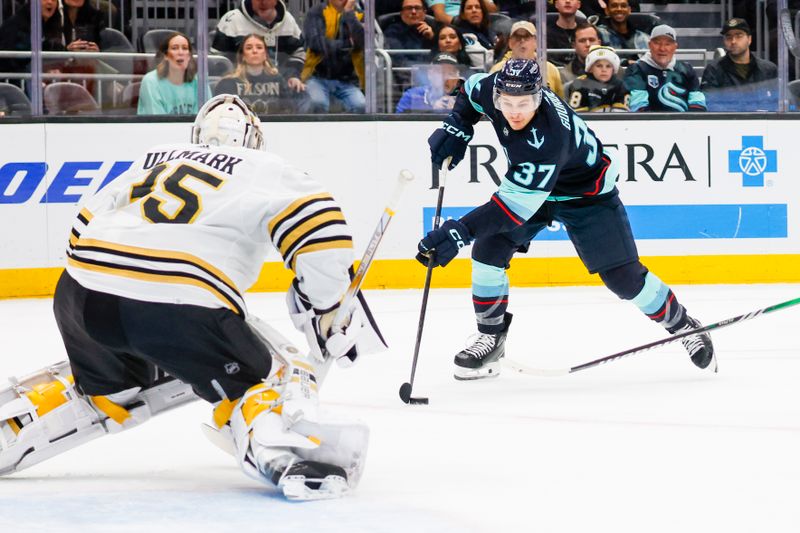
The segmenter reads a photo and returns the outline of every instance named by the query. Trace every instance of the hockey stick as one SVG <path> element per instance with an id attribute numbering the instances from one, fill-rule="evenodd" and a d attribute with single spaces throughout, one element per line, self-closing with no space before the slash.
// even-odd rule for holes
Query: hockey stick
<path id="1" fill-rule="evenodd" d="M 413 386 L 426 313 L 428 297 L 429 296 L 432 273 L 434 267 L 432 257 L 429 257 L 427 267 L 422 300 L 415 345 L 409 382 L 403 383 L 399 390 L 399 395 L 402 401 L 407 404 L 429 404 L 429 398 L 425 397 L 411 397 Z M 443 170 L 440 177 L 437 202 L 434 219 L 433 226 L 434 231 L 439 228 L 446 180 L 447 175 L 452 157 L 447 157 L 443 164 Z"/>
<path id="2" fill-rule="evenodd" d="M 344 322 L 349 315 L 350 308 L 359 290 L 374 259 L 379 244 L 382 239 L 393 216 L 405 186 L 414 179 L 414 174 L 405 169 L 400 171 L 395 188 L 371 237 L 357 269 L 334 317 L 332 331 L 341 331 Z M 254 331 L 261 337 L 262 341 L 271 346 L 273 355 L 279 358 L 284 364 L 288 364 L 292 357 L 290 353 L 281 353 L 290 343 L 285 344 L 269 342 L 277 336 L 281 337 L 275 329 L 255 317 L 249 322 Z M 232 439 L 220 430 L 208 424 L 201 424 L 201 428 L 205 436 L 216 446 L 227 453 L 235 456 Z M 316 379 L 319 387 L 322 383 L 332 363 L 332 358 L 328 356 L 323 363 L 318 366 Z"/>
<path id="3" fill-rule="evenodd" d="M 530 367 L 512 360 L 504 359 L 504 366 L 517 373 L 542 377 L 549 377 L 562 376 L 591 368 L 658 347 L 678 341 L 686 337 L 719 329 L 738 323 L 750 320 L 759 316 L 800 304 L 800 297 L 741 315 L 723 320 L 719 322 L 682 333 L 607 356 L 569 368 L 557 369 L 539 369 Z"/>
<path id="4" fill-rule="evenodd" d="M 408 170 L 404 169 L 398 174 L 396 186 L 389 199 L 378 223 L 372 235 L 353 278 L 341 302 L 333 321 L 332 329 L 335 333 L 341 331 L 344 322 L 349 315 L 350 308 L 363 282 L 376 254 L 378 246 L 381 241 L 394 214 L 405 187 L 408 183 L 414 180 L 414 174 Z"/>
<path id="5" fill-rule="evenodd" d="M 367 246 L 351 282 L 343 297 L 332 322 L 331 332 L 341 332 L 350 314 L 354 299 L 357 295 L 376 254 L 378 246 L 386 232 L 406 185 L 414 179 L 413 173 L 403 168 L 397 176 L 397 182 Z M 317 379 L 320 384 L 325 378 L 332 362 L 332 358 L 325 353 L 325 361 L 317 369 Z"/>
<path id="6" fill-rule="evenodd" d="M 786 45 L 789 50 L 795 58 L 800 58 L 800 45 L 798 45 L 791 19 L 791 14 L 789 9 L 782 9 L 779 16 L 780 26 Z"/>

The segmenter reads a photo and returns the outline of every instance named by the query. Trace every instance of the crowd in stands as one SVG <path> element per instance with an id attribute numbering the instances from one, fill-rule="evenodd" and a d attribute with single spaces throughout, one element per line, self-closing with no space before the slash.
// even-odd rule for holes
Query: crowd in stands
<path id="1" fill-rule="evenodd" d="M 742 110 L 743 93 L 747 109 L 775 109 L 777 105 L 777 66 L 752 54 L 753 31 L 747 18 L 733 17 L 722 26 L 719 45 L 726 52 L 696 73 L 696 66 L 677 58 L 680 39 L 675 29 L 661 22 L 656 13 L 643 14 L 638 0 L 548 0 L 546 85 L 574 108 L 586 112 Z M 209 53 L 228 59 L 228 69 L 213 73 L 206 94 L 237 93 L 259 114 L 365 112 L 365 21 L 359 0 L 321 0 L 304 13 L 291 13 L 284 0 L 240 0 L 219 18 L 209 41 Z M 442 112 L 453 106 L 456 92 L 470 74 L 498 71 L 509 58 L 538 59 L 537 25 L 534 0 L 375 0 L 378 43 L 391 57 L 394 112 Z M 76 52 L 70 58 L 43 61 L 44 84 L 51 85 L 58 74 L 87 73 L 83 85 L 91 97 L 104 100 L 103 110 L 119 110 L 122 92 L 122 111 L 135 110 L 139 114 L 193 114 L 198 111 L 198 71 L 192 37 L 178 31 L 165 33 L 153 58 L 131 60 L 131 80 L 100 85 L 90 75 L 119 73 L 108 60 L 82 59 L 79 53 L 105 51 L 103 36 L 108 21 L 119 14 L 117 0 L 34 0 L 42 3 L 42 50 Z M 30 3 L 10 0 L 3 4 L 0 51 L 30 51 L 31 34 Z M 30 59 L 0 56 L 0 73 L 30 73 Z M 30 88 L 18 77 L 6 80 L 30 93 Z M 747 2 L 733 2 L 740 13 L 750 14 Z M 668 1 L 652 0 L 645 5 L 664 6 Z"/>

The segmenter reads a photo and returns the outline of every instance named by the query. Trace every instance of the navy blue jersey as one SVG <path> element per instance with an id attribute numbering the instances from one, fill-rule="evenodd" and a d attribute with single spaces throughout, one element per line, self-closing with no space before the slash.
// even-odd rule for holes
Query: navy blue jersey
<path id="1" fill-rule="evenodd" d="M 476 124 L 484 115 L 491 121 L 508 160 L 508 170 L 490 204 L 494 202 L 518 225 L 532 217 L 544 201 L 560 201 L 581 198 L 590 198 L 614 191 L 618 172 L 616 166 L 590 128 L 566 103 L 548 89 L 544 89 L 541 104 L 532 120 L 523 130 L 516 131 L 512 129 L 500 111 L 494 107 L 493 98 L 495 74 L 475 74 L 467 81 L 458 97 L 451 116 L 463 124 Z M 511 228 L 503 223 L 502 228 L 493 223 L 491 232 Z M 473 223 L 481 213 L 476 213 L 467 220 Z M 473 234 L 482 232 L 477 226 L 472 228 Z"/>
<path id="2" fill-rule="evenodd" d="M 693 67 L 689 63 L 682 61 L 676 61 L 669 68 L 663 69 L 653 62 L 648 53 L 643 59 L 639 60 L 627 69 L 624 81 L 626 88 L 630 93 L 629 106 L 631 111 L 654 111 L 671 112 L 706 111 L 706 103 L 704 94 L 700 90 L 700 83 Z"/>

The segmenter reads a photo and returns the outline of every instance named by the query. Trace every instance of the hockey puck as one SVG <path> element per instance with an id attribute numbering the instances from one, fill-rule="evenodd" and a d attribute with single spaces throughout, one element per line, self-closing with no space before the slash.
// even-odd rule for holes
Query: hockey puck
<path id="1" fill-rule="evenodd" d="M 402 401 L 407 404 L 410 403 L 412 387 L 408 382 L 402 384 L 399 390 L 399 395 Z"/>
<path id="2" fill-rule="evenodd" d="M 399 395 L 402 401 L 407 404 L 418 405 L 425 405 L 429 404 L 429 398 L 415 397 L 411 397 L 412 387 L 410 383 L 407 382 L 402 384 L 399 390 Z"/>

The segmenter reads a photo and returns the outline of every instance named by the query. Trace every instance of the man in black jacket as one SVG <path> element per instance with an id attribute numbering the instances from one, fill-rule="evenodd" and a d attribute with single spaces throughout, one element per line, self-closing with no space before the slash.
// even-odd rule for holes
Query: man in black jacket
<path id="1" fill-rule="evenodd" d="M 434 30 L 425 20 L 425 5 L 422 0 L 403 0 L 400 19 L 393 22 L 384 29 L 384 38 L 387 49 L 431 49 L 434 44 Z M 427 57 L 417 56 L 420 63 L 426 62 Z"/>
<path id="2" fill-rule="evenodd" d="M 385 47 L 389 49 L 398 49 L 427 51 L 428 53 L 391 54 L 393 66 L 402 68 L 394 71 L 394 80 L 400 92 L 412 85 L 410 72 L 404 69 L 412 65 L 427 63 L 429 59 L 429 51 L 435 47 L 433 28 L 425 21 L 425 5 L 422 0 L 403 0 L 401 13 L 399 19 L 389 24 L 384 30 L 384 37 Z"/>
<path id="3" fill-rule="evenodd" d="M 726 55 L 710 63 L 705 69 L 702 77 L 701 90 L 707 94 L 710 108 L 714 110 L 729 110 L 733 109 L 742 110 L 741 105 L 745 103 L 747 110 L 770 109 L 774 110 L 777 103 L 777 66 L 773 63 L 759 58 L 749 52 L 752 39 L 749 23 L 743 18 L 733 18 L 725 22 L 721 32 Z"/>

